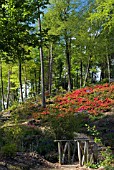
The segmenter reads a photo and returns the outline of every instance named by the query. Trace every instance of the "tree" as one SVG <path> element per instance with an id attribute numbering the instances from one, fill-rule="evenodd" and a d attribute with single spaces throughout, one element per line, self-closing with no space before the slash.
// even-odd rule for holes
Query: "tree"
<path id="1" fill-rule="evenodd" d="M 4 87 L 3 80 L 2 67 L 2 61 L 0 64 L 0 74 L 1 84 L 0 82 L 1 86 L 1 90 L 2 102 L 2 109 L 5 110 L 4 97 Z"/>
<path id="2" fill-rule="evenodd" d="M 108 74 L 107 74 L 109 82 L 110 82 L 110 65 L 111 55 L 114 51 L 113 44 L 114 41 L 112 37 L 113 36 L 114 28 L 114 5 L 113 0 L 106 0 L 102 1 L 98 0 L 96 2 L 96 10 L 92 13 L 91 14 L 89 18 L 90 19 L 92 23 L 100 23 L 99 26 L 99 28 L 97 28 L 99 31 L 99 37 L 101 37 L 104 45 L 103 51 L 105 51 L 105 55 L 104 55 L 106 59 L 107 66 L 107 70 Z"/>
<path id="3" fill-rule="evenodd" d="M 43 52 L 43 48 L 42 44 L 43 46 L 42 42 L 43 44 L 41 32 L 42 31 L 41 24 L 40 14 L 39 13 L 38 22 L 39 27 L 40 39 L 40 54 L 41 68 L 41 87 L 42 101 L 42 105 L 45 109 L 46 105 L 45 98 L 45 90 L 44 77 L 44 61 Z"/>
<path id="4" fill-rule="evenodd" d="M 64 44 L 64 53 L 66 57 L 67 70 L 68 80 L 68 91 L 70 91 L 72 87 L 71 78 L 71 43 L 72 33 L 71 28 L 72 18 L 76 20 L 76 10 L 77 4 L 76 6 L 76 1 L 67 0 L 63 1 L 62 0 L 60 1 L 51 1 L 52 3 L 52 8 L 49 9 L 45 16 L 46 20 L 50 20 L 50 23 L 47 23 L 47 28 L 49 29 L 48 34 L 51 35 L 58 35 Z M 56 23 L 55 21 L 56 19 Z"/>

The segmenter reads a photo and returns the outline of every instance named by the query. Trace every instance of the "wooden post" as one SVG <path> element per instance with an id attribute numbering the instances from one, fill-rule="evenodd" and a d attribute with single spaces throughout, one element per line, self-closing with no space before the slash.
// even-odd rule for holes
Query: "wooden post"
<path id="1" fill-rule="evenodd" d="M 71 163 L 70 150 L 70 142 L 68 142 L 68 163 L 70 164 Z"/>
<path id="2" fill-rule="evenodd" d="M 65 154 L 68 144 L 68 142 L 66 142 L 63 153 L 62 162 L 62 164 L 64 164 Z"/>
<path id="3" fill-rule="evenodd" d="M 86 140 L 84 146 L 84 150 L 82 160 L 82 165 L 84 165 L 84 162 L 88 163 L 89 156 L 88 151 L 88 142 L 90 141 Z"/>
<path id="4" fill-rule="evenodd" d="M 84 147 L 84 151 L 82 159 L 82 167 L 84 164 L 86 155 L 87 147 L 87 142 L 85 141 Z"/>
<path id="5" fill-rule="evenodd" d="M 72 162 L 73 164 L 75 155 L 76 149 L 76 142 L 74 142 L 74 147 L 73 154 L 71 162 Z"/>
<path id="6" fill-rule="evenodd" d="M 59 160 L 59 164 L 61 164 L 61 143 L 62 142 L 58 141 L 58 148 Z"/>
<path id="7" fill-rule="evenodd" d="M 80 166 L 82 166 L 81 155 L 80 142 L 81 141 L 77 141 L 78 151 L 78 157 Z"/>
<path id="8" fill-rule="evenodd" d="M 87 154 L 87 158 L 86 162 L 88 163 L 89 159 L 89 141 L 86 141 L 86 146 Z"/>

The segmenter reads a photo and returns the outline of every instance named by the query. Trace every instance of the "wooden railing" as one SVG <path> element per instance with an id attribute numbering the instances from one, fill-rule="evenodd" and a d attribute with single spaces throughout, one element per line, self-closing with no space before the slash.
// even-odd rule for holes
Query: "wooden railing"
<path id="1" fill-rule="evenodd" d="M 86 161 L 87 164 L 89 157 L 89 139 L 83 138 L 76 138 L 73 140 L 56 140 L 53 142 L 58 142 L 58 150 L 59 160 L 59 164 L 64 164 L 66 160 L 68 164 L 73 164 L 73 163 L 75 160 L 76 153 L 79 161 L 80 166 L 83 166 Z M 77 152 L 76 150 L 77 148 Z"/>

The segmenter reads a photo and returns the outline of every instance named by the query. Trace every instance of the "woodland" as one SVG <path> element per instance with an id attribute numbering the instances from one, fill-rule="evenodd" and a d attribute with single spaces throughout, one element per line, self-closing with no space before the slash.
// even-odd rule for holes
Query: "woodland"
<path id="1" fill-rule="evenodd" d="M 28 164 L 22 166 L 18 161 L 18 168 L 14 163 L 19 154 L 37 153 L 41 162 L 35 162 L 35 164 L 48 161 L 54 164 L 58 161 L 57 148 L 57 143 L 53 143 L 55 139 L 73 139 L 74 132 L 91 136 L 95 142 L 106 149 L 100 154 L 101 158 L 94 162 L 89 161 L 85 167 L 96 168 L 101 167 L 112 170 L 114 163 L 114 87 L 114 0 L 25 0 L 21 1 L 17 0 L 1 0 L 0 3 L 0 134 L 1 138 L 0 143 L 0 168 L 8 168 L 12 170 L 17 168 L 17 170 L 33 168 L 34 163 Z M 3 163 L 5 159 L 6 164 Z"/>

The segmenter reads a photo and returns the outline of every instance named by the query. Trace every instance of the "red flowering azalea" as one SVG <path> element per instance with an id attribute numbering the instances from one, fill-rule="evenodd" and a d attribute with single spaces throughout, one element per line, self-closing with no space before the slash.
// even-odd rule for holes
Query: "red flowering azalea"
<path id="1" fill-rule="evenodd" d="M 55 104 L 52 108 L 51 112 L 56 113 L 58 112 L 59 113 L 57 117 L 65 117 L 63 116 L 67 113 L 69 114 L 77 112 L 84 112 L 85 110 L 91 114 L 95 115 L 100 114 L 107 110 L 108 108 L 109 110 L 111 106 L 114 105 L 114 84 L 109 84 L 107 83 L 103 85 L 98 85 L 91 87 L 87 87 L 75 90 L 72 92 L 68 93 L 63 96 L 57 96 L 55 99 Z M 47 107 L 42 113 L 43 115 L 47 115 L 50 114 L 50 113 Z"/>

